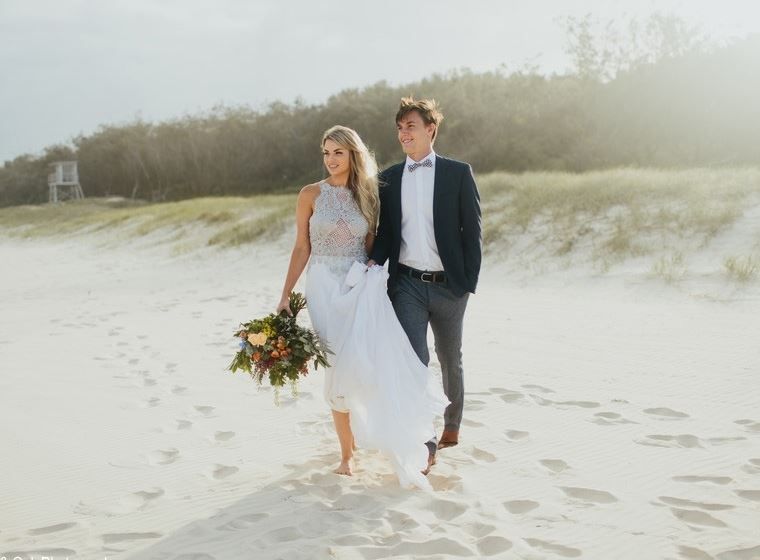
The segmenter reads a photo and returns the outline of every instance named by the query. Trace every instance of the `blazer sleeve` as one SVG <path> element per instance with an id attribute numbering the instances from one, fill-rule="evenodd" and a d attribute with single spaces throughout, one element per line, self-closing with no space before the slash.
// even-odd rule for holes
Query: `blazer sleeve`
<path id="1" fill-rule="evenodd" d="M 388 210 L 387 197 L 386 176 L 384 172 L 381 172 L 378 179 L 380 209 L 378 227 L 372 250 L 369 258 L 381 266 L 384 265 L 389 256 L 390 244 L 390 218 Z"/>
<path id="2" fill-rule="evenodd" d="M 473 174 L 471 166 L 467 165 L 463 175 L 463 181 L 460 192 L 460 222 L 462 230 L 462 236 L 465 274 L 468 281 L 470 290 L 474 293 L 478 280 L 481 265 L 482 253 L 482 230 L 480 198 L 476 183 Z"/>

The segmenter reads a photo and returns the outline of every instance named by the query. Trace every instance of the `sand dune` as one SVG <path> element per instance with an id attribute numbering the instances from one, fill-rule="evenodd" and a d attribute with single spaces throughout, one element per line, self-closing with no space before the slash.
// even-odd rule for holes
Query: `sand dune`
<path id="1" fill-rule="evenodd" d="M 282 246 L 172 256 L 162 247 L 99 249 L 79 237 L 61 241 L 0 241 L 4 264 L 0 324 L 0 439 L 5 456 L 0 486 L 0 556 L 201 560 L 252 558 L 316 559 L 437 558 L 760 559 L 760 314 L 760 290 L 755 283 L 737 289 L 703 279 L 677 287 L 649 277 L 634 264 L 602 276 L 570 270 L 565 274 L 520 274 L 495 263 L 487 264 L 478 294 L 471 299 L 465 327 L 466 401 L 461 445 L 442 451 L 430 477 L 435 493 L 401 490 L 385 458 L 370 450 L 359 450 L 352 479 L 331 474 L 339 454 L 318 371 L 303 381 L 298 400 L 285 394 L 278 409 L 268 388 L 259 390 L 249 378 L 224 371 L 236 346 L 231 334 L 239 321 L 271 311 L 276 302 L 288 256 Z"/>

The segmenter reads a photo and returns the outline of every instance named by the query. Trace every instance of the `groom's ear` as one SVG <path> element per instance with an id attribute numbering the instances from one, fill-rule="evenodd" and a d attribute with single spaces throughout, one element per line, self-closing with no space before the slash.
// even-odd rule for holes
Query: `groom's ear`
<path id="1" fill-rule="evenodd" d="M 435 123 L 431 123 L 426 126 L 427 131 L 432 134 L 431 135 L 431 143 L 434 142 L 437 136 L 437 126 Z"/>

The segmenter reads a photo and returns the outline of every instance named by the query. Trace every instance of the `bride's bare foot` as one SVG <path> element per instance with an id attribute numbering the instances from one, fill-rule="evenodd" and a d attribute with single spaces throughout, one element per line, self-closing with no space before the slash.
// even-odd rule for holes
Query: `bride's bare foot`
<path id="1" fill-rule="evenodd" d="M 350 464 L 350 460 L 344 460 L 340 464 L 333 472 L 340 475 L 352 476 L 352 473 Z"/>

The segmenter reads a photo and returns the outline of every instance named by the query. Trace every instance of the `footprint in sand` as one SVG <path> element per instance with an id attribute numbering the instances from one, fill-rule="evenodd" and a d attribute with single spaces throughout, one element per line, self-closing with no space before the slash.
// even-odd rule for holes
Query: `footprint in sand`
<path id="1" fill-rule="evenodd" d="M 530 433 L 526 431 L 514 430 L 506 430 L 505 433 L 506 438 L 511 441 L 519 441 L 524 440 L 529 437 Z"/>
<path id="2" fill-rule="evenodd" d="M 551 393 L 555 393 L 555 391 L 551 389 L 539 385 L 533 384 L 525 384 L 520 386 L 526 389 L 528 389 L 535 390 L 546 394 Z"/>
<path id="3" fill-rule="evenodd" d="M 531 511 L 537 508 L 540 504 L 537 502 L 530 500 L 513 500 L 502 503 L 509 513 L 516 514 L 523 514 Z"/>
<path id="4" fill-rule="evenodd" d="M 150 539 L 157 539 L 163 537 L 163 533 L 151 532 L 144 532 L 142 533 L 135 532 L 131 533 L 107 533 L 100 536 L 104 544 L 109 544 L 111 545 L 121 543 L 130 543 L 134 541 Z"/>
<path id="5" fill-rule="evenodd" d="M 679 482 L 696 483 L 705 482 L 718 485 L 726 485 L 734 481 L 732 478 L 724 476 L 711 476 L 689 475 L 672 476 L 672 480 Z"/>
<path id="6" fill-rule="evenodd" d="M 79 524 L 75 522 L 68 522 L 32 529 L 30 529 L 27 533 L 35 536 L 40 535 L 44 535 L 62 531 L 75 527 Z"/>
<path id="7" fill-rule="evenodd" d="M 760 545 L 750 548 L 730 550 L 720 553 L 716 556 L 717 560 L 755 560 L 760 557 Z"/>
<path id="8" fill-rule="evenodd" d="M 538 404 L 541 406 L 554 406 L 560 408 L 570 407 L 591 408 L 596 408 L 600 406 L 600 403 L 591 401 L 578 401 L 574 400 L 568 401 L 555 401 L 531 394 L 531 398 Z"/>
<path id="9" fill-rule="evenodd" d="M 432 511 L 436 518 L 440 520 L 449 521 L 464 514 L 468 509 L 467 505 L 452 500 L 434 499 L 428 509 Z"/>
<path id="10" fill-rule="evenodd" d="M 499 396 L 504 402 L 508 403 L 512 403 L 520 400 L 524 398 L 524 396 L 521 392 L 510 391 L 504 393 Z"/>
<path id="11" fill-rule="evenodd" d="M 573 558 L 581 556 L 582 552 L 580 549 L 570 547 L 538 539 L 530 538 L 526 538 L 525 541 L 528 545 L 535 549 L 541 550 L 543 552 L 550 552 L 563 557 Z"/>
<path id="12" fill-rule="evenodd" d="M 709 438 L 705 441 L 711 445 L 716 446 L 724 445 L 739 441 L 744 441 L 748 438 L 740 436 L 735 436 L 733 437 L 719 437 Z"/>
<path id="13" fill-rule="evenodd" d="M 218 560 L 214 556 L 204 553 L 185 553 L 175 556 L 173 556 L 172 560 Z"/>
<path id="14" fill-rule="evenodd" d="M 214 437 L 215 441 L 220 442 L 224 442 L 228 441 L 235 436 L 235 431 L 216 431 Z"/>
<path id="15" fill-rule="evenodd" d="M 540 464 L 550 471 L 554 473 L 559 473 L 569 469 L 569 465 L 565 461 L 557 459 L 545 459 L 539 461 Z"/>
<path id="16" fill-rule="evenodd" d="M 466 427 L 479 428 L 483 427 L 485 424 L 475 421 L 466 419 L 462 419 L 462 425 L 463 423 Z"/>
<path id="17" fill-rule="evenodd" d="M 751 501 L 760 502 L 760 490 L 735 490 L 735 494 L 744 499 Z"/>
<path id="18" fill-rule="evenodd" d="M 375 541 L 367 536 L 362 534 L 354 533 L 355 534 L 350 534 L 331 539 L 333 543 L 339 546 L 354 547 L 369 545 L 373 544 Z"/>
<path id="19" fill-rule="evenodd" d="M 171 392 L 176 395 L 181 395 L 187 392 L 187 387 L 176 385 L 172 387 Z"/>
<path id="20" fill-rule="evenodd" d="M 270 547 L 273 545 L 289 542 L 297 542 L 303 537 L 303 533 L 295 526 L 286 526 L 266 533 L 257 541 L 265 545 L 265 547 Z"/>
<path id="21" fill-rule="evenodd" d="M 170 362 L 165 364 L 165 371 L 168 373 L 170 373 L 174 371 L 178 365 L 179 364 L 175 363 Z"/>
<path id="22" fill-rule="evenodd" d="M 135 365 L 139 363 L 140 359 L 138 358 L 133 358 L 129 360 L 128 359 L 128 364 L 133 365 Z"/>
<path id="23" fill-rule="evenodd" d="M 749 419 L 742 419 L 734 421 L 735 423 L 744 427 L 748 431 L 754 433 L 760 433 L 760 422 Z"/>
<path id="24" fill-rule="evenodd" d="M 486 536 L 492 534 L 497 528 L 493 525 L 481 522 L 472 522 L 468 523 L 464 522 L 460 522 L 456 525 L 470 536 L 476 539 L 481 539 Z"/>
<path id="25" fill-rule="evenodd" d="M 656 408 L 648 408 L 643 410 L 644 413 L 654 416 L 671 419 L 681 419 L 690 417 L 688 414 L 665 407 L 660 407 Z"/>
<path id="26" fill-rule="evenodd" d="M 712 556 L 703 551 L 703 550 L 692 547 L 686 546 L 679 546 L 678 551 L 680 558 L 684 560 L 714 560 Z"/>
<path id="27" fill-rule="evenodd" d="M 494 395 L 498 395 L 505 402 L 509 403 L 517 401 L 523 398 L 525 396 L 520 392 L 496 387 L 492 387 L 488 389 L 488 394 Z"/>
<path id="28" fill-rule="evenodd" d="M 162 450 L 156 450 L 151 452 L 146 455 L 146 462 L 151 465 L 164 465 L 173 463 L 179 458 L 179 450 L 172 448 Z"/>
<path id="29" fill-rule="evenodd" d="M 476 542 L 478 550 L 482 556 L 488 557 L 503 553 L 512 547 L 512 542 L 503 537 L 497 536 L 487 536 Z"/>
<path id="30" fill-rule="evenodd" d="M 570 406 L 584 408 L 596 408 L 600 406 L 600 403 L 591 401 L 576 401 L 558 401 L 554 404 L 561 406 Z"/>
<path id="31" fill-rule="evenodd" d="M 760 458 L 754 458 L 748 460 L 746 464 L 742 468 L 742 470 L 750 474 L 760 474 Z"/>
<path id="32" fill-rule="evenodd" d="M 99 516 L 104 515 L 108 516 L 128 514 L 143 510 L 149 506 L 150 504 L 165 494 L 163 488 L 152 488 L 152 489 L 135 492 L 122 497 L 113 505 L 102 511 L 81 502 L 74 508 L 75 513 L 86 515 L 92 515 Z"/>
<path id="33" fill-rule="evenodd" d="M 394 532 L 410 531 L 419 527 L 419 523 L 407 514 L 396 510 L 388 510 L 384 517 Z"/>
<path id="34" fill-rule="evenodd" d="M 666 496 L 660 496 L 658 499 L 665 504 L 685 508 L 694 508 L 709 511 L 719 511 L 732 509 L 736 506 L 725 504 L 711 503 L 699 502 L 681 498 Z"/>
<path id="35" fill-rule="evenodd" d="M 376 547 L 362 547 L 357 549 L 364 558 L 381 558 L 392 557 L 415 558 L 426 556 L 437 556 L 446 555 L 450 557 L 470 557 L 474 556 L 474 551 L 453 539 L 444 537 L 434 539 L 431 539 L 425 542 L 418 542 L 404 541 L 389 549 L 384 545 L 379 549 Z M 441 532 L 447 531 L 443 527 Z"/>
<path id="36" fill-rule="evenodd" d="M 226 478 L 235 474 L 239 471 L 239 467 L 217 464 L 207 469 L 206 475 L 210 478 L 212 478 L 216 480 L 220 480 Z"/>
<path id="37" fill-rule="evenodd" d="M 21 558 L 19 559 L 48 558 L 61 557 L 65 558 L 70 557 L 75 557 L 77 554 L 76 550 L 64 548 L 41 548 L 43 549 L 17 550 L 2 551 L 0 558 L 14 559 Z"/>
<path id="38" fill-rule="evenodd" d="M 610 493 L 605 491 L 579 487 L 559 487 L 568 497 L 594 504 L 602 504 L 613 503 L 618 501 L 616 497 Z"/>
<path id="39" fill-rule="evenodd" d="M 682 509 L 674 508 L 670 508 L 674 516 L 687 524 L 706 527 L 726 527 L 727 525 L 722 521 L 703 511 Z"/>
<path id="40" fill-rule="evenodd" d="M 475 399 L 465 399 L 464 404 L 465 408 L 470 411 L 480 411 L 485 407 L 486 403 L 483 401 Z"/>
<path id="41" fill-rule="evenodd" d="M 148 408 L 152 408 L 157 406 L 161 404 L 161 399 L 157 397 L 151 397 L 146 401 L 144 402 L 144 406 Z"/>
<path id="42" fill-rule="evenodd" d="M 600 412 L 594 414 L 594 417 L 591 421 L 594 423 L 601 425 L 628 424 L 636 424 L 636 422 L 624 418 L 621 414 L 613 412 Z"/>
<path id="43" fill-rule="evenodd" d="M 143 386 L 154 386 L 158 383 L 157 382 L 154 378 L 149 377 L 145 377 L 143 380 Z"/>
<path id="44" fill-rule="evenodd" d="M 176 419 L 175 422 L 176 426 L 175 426 L 178 431 L 190 430 L 193 424 L 191 421 L 182 419 Z"/>
<path id="45" fill-rule="evenodd" d="M 216 529 L 222 531 L 232 531 L 249 530 L 249 529 L 268 517 L 268 513 L 254 513 L 252 514 L 242 515 L 224 524 L 217 527 Z"/>
<path id="46" fill-rule="evenodd" d="M 462 491 L 463 482 L 461 477 L 454 474 L 450 474 L 445 476 L 432 473 L 427 477 L 435 491 Z"/>
<path id="47" fill-rule="evenodd" d="M 491 453 L 485 450 L 480 449 L 476 447 L 473 447 L 470 453 L 472 457 L 479 461 L 487 462 L 488 463 L 492 463 L 496 461 L 497 457 Z"/>
<path id="48" fill-rule="evenodd" d="M 659 447 L 680 448 L 699 448 L 703 447 L 699 438 L 691 434 L 671 435 L 654 434 L 645 436 L 646 439 L 641 439 L 635 440 L 636 444 Z"/>
<path id="49" fill-rule="evenodd" d="M 211 417 L 213 412 L 216 408 L 212 406 L 200 405 L 194 405 L 194 409 L 206 418 L 207 418 Z"/>

